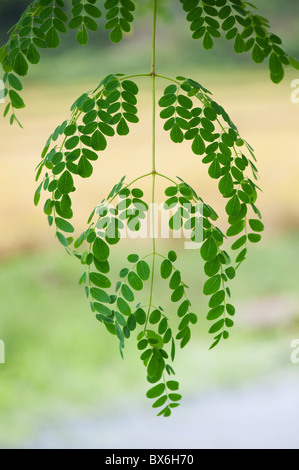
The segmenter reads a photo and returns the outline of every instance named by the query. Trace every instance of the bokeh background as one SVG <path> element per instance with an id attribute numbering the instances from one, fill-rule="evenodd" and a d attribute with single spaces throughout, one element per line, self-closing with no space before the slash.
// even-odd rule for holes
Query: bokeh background
<path id="1" fill-rule="evenodd" d="M 70 33 L 57 51 L 46 51 L 39 65 L 32 67 L 30 77 L 25 79 L 24 96 L 27 106 L 19 115 L 25 129 L 11 128 L 6 120 L 0 121 L 0 337 L 6 344 L 6 364 L 0 364 L 0 447 L 191 448 L 299 448 L 299 366 L 291 363 L 291 341 L 299 337 L 298 243 L 299 237 L 298 195 L 298 142 L 299 104 L 290 103 L 291 81 L 299 78 L 299 72 L 290 69 L 281 85 L 274 85 L 270 82 L 266 65 L 254 65 L 248 58 L 235 56 L 230 43 L 216 41 L 213 52 L 202 51 L 200 42 L 191 40 L 189 27 L 180 10 L 179 2 L 168 0 L 163 3 L 167 13 L 159 17 L 158 34 L 157 69 L 162 74 L 191 76 L 209 88 L 237 124 L 242 134 L 253 146 L 259 161 L 261 194 L 259 205 L 263 213 L 266 229 L 262 243 L 252 248 L 232 287 L 237 310 L 236 325 L 229 342 L 210 352 L 206 321 L 207 301 L 200 293 L 204 282 L 199 257 L 176 242 L 187 283 L 192 287 L 191 300 L 200 320 L 194 329 L 192 343 L 178 354 L 176 369 L 184 398 L 182 404 L 169 419 L 156 418 L 145 395 L 147 385 L 134 341 L 126 348 L 125 361 L 120 360 L 115 339 L 109 336 L 91 314 L 82 290 L 77 284 L 81 269 L 56 242 L 41 209 L 33 207 L 34 170 L 47 137 L 57 125 L 68 117 L 71 104 L 83 92 L 94 88 L 105 75 L 112 72 L 138 73 L 149 71 L 151 30 L 145 1 L 138 1 L 138 14 L 133 31 L 119 46 L 109 45 L 107 33 L 102 28 L 94 34 L 88 48 L 80 49 Z M 82 182 L 75 201 L 77 227 L 85 227 L 86 217 L 120 177 L 127 174 L 130 179 L 147 171 L 150 165 L 150 82 L 145 78 L 138 80 L 140 87 L 140 123 L 127 138 L 116 138 L 97 165 L 90 181 Z M 158 121 L 158 168 L 171 176 L 179 175 L 192 184 L 205 199 L 223 214 L 223 206 L 214 183 L 208 179 L 206 169 L 186 146 L 173 144 Z M 297 0 L 254 0 L 262 14 L 270 19 L 274 30 L 282 37 L 288 51 L 298 57 L 299 5 Z M 14 24 L 28 0 L 0 0 L 0 45 L 6 41 L 8 29 Z M 128 249 L 133 246 L 125 242 L 114 259 L 115 277 Z M 160 304 L 170 307 L 168 291 L 163 287 L 159 288 Z M 166 251 L 171 245 L 160 241 L 160 249 Z M 159 94 L 165 83 L 158 82 Z"/>

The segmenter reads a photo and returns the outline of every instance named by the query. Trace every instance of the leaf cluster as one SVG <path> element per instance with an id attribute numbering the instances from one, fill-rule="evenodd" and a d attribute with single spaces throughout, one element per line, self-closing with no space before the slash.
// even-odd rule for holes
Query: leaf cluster
<path id="1" fill-rule="evenodd" d="M 240 0 L 180 0 L 183 8 L 186 13 L 186 18 L 190 25 L 193 39 L 201 39 L 203 47 L 208 50 L 213 48 L 215 39 L 221 38 L 224 34 L 226 39 L 232 42 L 234 50 L 237 54 L 251 52 L 251 56 L 253 61 L 258 64 L 268 60 L 271 80 L 275 83 L 280 83 L 284 77 L 286 67 L 290 65 L 297 69 L 299 68 L 299 64 L 296 60 L 286 53 L 283 47 L 282 40 L 275 34 L 271 32 L 269 21 L 265 18 L 258 14 L 256 7 L 251 2 Z"/>

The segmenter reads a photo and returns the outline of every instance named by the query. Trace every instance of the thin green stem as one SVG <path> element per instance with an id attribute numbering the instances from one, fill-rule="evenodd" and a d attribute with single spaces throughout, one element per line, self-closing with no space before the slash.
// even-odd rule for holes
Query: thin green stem
<path id="1" fill-rule="evenodd" d="M 156 54 L 156 35 L 157 15 L 157 0 L 153 0 L 154 5 L 153 6 L 153 21 L 152 40 L 152 65 L 151 74 L 154 75 L 155 75 Z"/>
<path id="2" fill-rule="evenodd" d="M 172 82 L 178 84 L 176 85 L 181 85 L 180 82 L 179 82 L 176 80 L 169 77 L 157 74 L 156 73 L 156 77 L 164 79 Z"/>
<path id="3" fill-rule="evenodd" d="M 168 180 L 177 186 L 179 186 L 177 185 L 180 183 L 176 182 L 170 178 L 160 173 L 156 172 L 156 175 Z"/>
<path id="4" fill-rule="evenodd" d="M 146 174 L 139 177 L 135 179 L 130 183 L 125 186 L 128 187 L 130 186 L 139 180 L 151 175 L 152 175 L 152 172 L 150 172 Z"/>
<path id="5" fill-rule="evenodd" d="M 222 336 L 225 330 L 226 311 L 226 300 L 224 297 L 224 315 L 223 313 L 224 324 L 222 330 Z M 225 285 L 223 277 L 223 268 L 221 263 L 221 276 L 222 280 L 221 278 L 222 288 L 225 293 Z"/>
<path id="6" fill-rule="evenodd" d="M 127 188 L 131 186 L 136 182 L 153 174 L 151 173 L 153 172 L 150 172 L 146 174 L 138 177 L 136 178 L 131 182 L 125 185 L 125 188 Z M 118 196 L 119 192 L 117 192 L 112 198 L 110 201 L 111 204 L 113 200 Z"/>
<path id="7" fill-rule="evenodd" d="M 153 0 L 153 19 L 152 42 L 152 64 L 151 69 L 152 93 L 152 161 L 152 229 L 153 251 L 151 281 L 149 303 L 146 322 L 144 329 L 144 333 L 146 330 L 148 321 L 151 309 L 153 294 L 155 267 L 156 244 L 155 231 L 155 192 L 156 170 L 156 76 L 155 72 L 156 60 L 156 35 L 157 13 L 157 0 Z"/>
<path id="8" fill-rule="evenodd" d="M 121 77 L 120 80 L 125 80 L 133 78 L 142 77 L 148 77 L 152 75 L 149 73 L 145 73 L 143 74 L 135 74 L 127 76 Z"/>
<path id="9" fill-rule="evenodd" d="M 167 397 L 167 405 L 169 408 L 170 403 L 168 391 L 167 382 L 165 378 L 165 375 L 163 371 L 162 379 L 163 377 L 163 381 L 165 385 L 165 389 Z"/>
<path id="10" fill-rule="evenodd" d="M 153 255 L 151 254 L 153 253 L 150 253 L 139 259 L 138 262 L 133 265 L 133 267 L 129 270 L 128 271 L 127 275 L 124 277 L 120 285 L 119 289 L 120 291 L 121 286 L 126 282 L 130 273 L 130 272 L 134 271 L 134 270 L 137 266 L 137 265 L 140 260 L 143 260 Z"/>
<path id="11" fill-rule="evenodd" d="M 153 17 L 153 30 L 152 37 L 153 35 L 152 44 L 152 67 L 151 71 L 152 89 L 152 104 L 153 108 L 152 113 L 152 203 L 153 205 L 152 210 L 154 209 L 155 197 L 155 189 L 156 167 L 156 78 L 155 74 L 156 52 L 156 33 L 157 11 L 157 0 L 154 0 Z M 153 247 L 153 262 L 154 264 L 155 252 L 155 218 L 153 213 L 152 225 Z"/>
<path id="12" fill-rule="evenodd" d="M 156 256 L 158 256 L 164 259 L 169 259 L 167 258 L 163 255 L 159 253 L 156 253 Z"/>

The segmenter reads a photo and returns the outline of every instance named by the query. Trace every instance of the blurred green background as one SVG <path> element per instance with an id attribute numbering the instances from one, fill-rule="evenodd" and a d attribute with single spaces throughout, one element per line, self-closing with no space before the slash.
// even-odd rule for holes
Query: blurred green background
<path id="1" fill-rule="evenodd" d="M 0 364 L 0 447 L 196 448 L 239 447 L 299 447 L 297 428 L 299 416 L 299 365 L 290 363 L 291 341 L 299 336 L 298 246 L 299 232 L 298 201 L 298 105 L 291 104 L 291 81 L 299 78 L 298 72 L 290 69 L 281 85 L 270 83 L 266 64 L 258 66 L 245 57 L 236 57 L 231 44 L 218 40 L 212 52 L 203 51 L 200 42 L 191 40 L 189 27 L 181 12 L 179 2 L 166 1 L 158 25 L 157 69 L 162 74 L 191 76 L 209 88 L 237 124 L 242 134 L 254 147 L 259 161 L 261 194 L 259 206 L 263 212 L 266 228 L 263 242 L 251 250 L 232 287 L 233 296 L 238 309 L 235 328 L 229 342 L 210 352 L 206 320 L 207 302 L 200 293 L 204 282 L 199 258 L 176 241 L 185 282 L 192 287 L 191 298 L 195 311 L 201 315 L 189 347 L 178 354 L 176 369 L 184 400 L 172 418 L 163 420 L 156 418 L 145 396 L 147 382 L 133 342 L 127 347 L 124 363 L 120 358 L 114 338 L 110 338 L 91 313 L 82 289 L 76 284 L 82 269 L 57 245 L 41 210 L 33 207 L 34 170 L 47 137 L 59 123 L 68 118 L 70 104 L 83 92 L 94 88 L 105 75 L 112 72 L 139 73 L 148 72 L 150 61 L 151 23 L 145 0 L 138 2 L 138 14 L 133 31 L 119 46 L 109 45 L 107 33 L 102 29 L 94 34 L 88 48 L 78 48 L 71 33 L 57 51 L 47 51 L 25 80 L 24 98 L 28 106 L 18 114 L 26 129 L 12 128 L 2 119 L 0 123 L 0 218 L 0 337 L 6 345 L 6 364 Z M 76 224 L 85 228 L 86 217 L 112 186 L 125 172 L 130 180 L 150 168 L 150 82 L 140 78 L 140 123 L 126 139 L 116 138 L 98 164 L 91 181 L 83 182 L 75 198 Z M 171 176 L 181 176 L 196 188 L 202 197 L 223 214 L 223 205 L 200 160 L 192 156 L 188 146 L 172 144 L 158 121 L 158 168 Z M 275 32 L 282 37 L 288 51 L 298 57 L 299 5 L 297 0 L 254 0 L 261 14 L 269 18 Z M 8 31 L 28 1 L 2 0 L 0 7 L 0 45 L 6 41 Z M 134 247 L 125 241 L 113 259 L 115 278 L 128 250 Z M 159 291 L 159 303 L 170 308 L 168 291 L 162 285 Z M 168 251 L 171 242 L 159 241 L 160 251 Z M 146 242 L 141 242 L 140 251 L 147 250 Z M 165 84 L 158 82 L 159 94 Z"/>

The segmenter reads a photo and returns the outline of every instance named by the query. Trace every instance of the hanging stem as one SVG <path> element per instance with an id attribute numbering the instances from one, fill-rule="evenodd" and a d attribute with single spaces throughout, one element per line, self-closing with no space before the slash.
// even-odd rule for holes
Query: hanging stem
<path id="1" fill-rule="evenodd" d="M 157 0 L 154 0 L 153 15 L 153 27 L 152 50 L 152 66 L 151 70 L 152 90 L 152 104 L 153 108 L 152 125 L 152 168 L 153 178 L 152 199 L 153 204 L 155 197 L 155 187 L 156 165 L 156 75 L 155 71 L 156 53 L 156 28 L 157 6 Z M 155 242 L 154 221 L 153 223 L 153 240 L 155 244 Z"/>
<path id="2" fill-rule="evenodd" d="M 154 279 L 155 267 L 156 245 L 155 232 L 155 212 L 154 208 L 155 200 L 155 192 L 156 170 L 156 76 L 155 72 L 156 56 L 156 34 L 157 12 L 157 0 L 153 0 L 153 20 L 152 43 L 152 58 L 151 75 L 150 73 L 152 84 L 152 113 L 153 111 L 152 119 L 152 227 L 153 253 L 152 264 L 151 281 L 150 292 L 149 305 L 145 327 L 144 332 L 146 328 L 151 309 L 153 294 Z"/>

